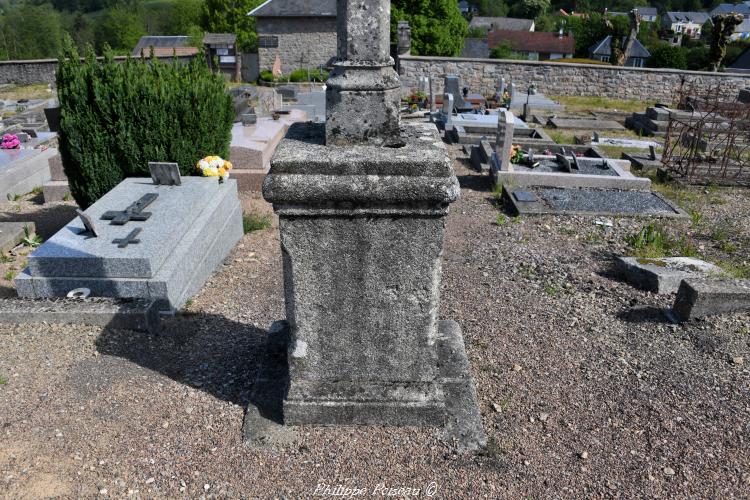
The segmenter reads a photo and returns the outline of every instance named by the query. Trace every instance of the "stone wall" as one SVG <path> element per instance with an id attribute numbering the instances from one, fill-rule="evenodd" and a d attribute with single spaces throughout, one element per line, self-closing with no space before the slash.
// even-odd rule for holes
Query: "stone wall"
<path id="1" fill-rule="evenodd" d="M 321 17 L 297 18 L 283 17 L 285 18 L 257 18 L 257 29 L 259 36 L 278 36 L 278 48 L 258 48 L 260 71 L 269 70 L 273 67 L 277 54 L 282 62 L 282 71 L 286 74 L 303 66 L 299 59 L 304 56 L 306 62 L 304 66 L 315 67 L 328 64 L 337 52 L 337 39 L 336 18 L 332 17 L 326 18 Z"/>
<path id="2" fill-rule="evenodd" d="M 683 71 L 670 69 L 626 68 L 603 65 L 573 64 L 527 61 L 480 59 L 440 58 L 413 56 L 405 56 L 400 59 L 400 73 L 405 93 L 417 87 L 419 76 L 432 76 L 435 91 L 443 92 L 443 75 L 455 74 L 460 76 L 463 87 L 468 87 L 471 91 L 486 94 L 493 93 L 497 81 L 502 77 L 513 81 L 524 91 L 528 84 L 535 83 L 540 93 L 548 95 L 583 96 L 602 96 L 611 98 L 653 100 L 671 104 L 683 79 L 703 87 L 720 84 L 731 95 L 736 95 L 741 88 L 750 87 L 750 75 L 731 73 L 718 73 Z"/>
<path id="3" fill-rule="evenodd" d="M 55 74 L 58 63 L 57 59 L 46 59 L 42 60 L 30 60 L 0 61 L 0 84 L 18 84 L 22 85 L 37 84 L 54 84 L 55 80 Z M 177 58 L 181 61 L 187 61 L 193 57 L 191 55 Z M 123 61 L 127 57 L 117 57 L 116 60 Z M 171 60 L 173 56 L 169 56 L 161 59 Z"/>

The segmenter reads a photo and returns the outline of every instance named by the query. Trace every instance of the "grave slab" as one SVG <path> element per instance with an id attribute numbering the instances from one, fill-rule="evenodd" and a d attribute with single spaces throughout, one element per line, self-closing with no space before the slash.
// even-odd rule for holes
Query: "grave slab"
<path id="1" fill-rule="evenodd" d="M 750 280 L 727 280 L 685 279 L 680 285 L 672 311 L 679 321 L 687 321 L 708 316 L 750 311 Z"/>
<path id="2" fill-rule="evenodd" d="M 0 323 L 11 324 L 30 324 L 39 323 L 62 324 L 78 324 L 103 326 L 114 329 L 145 331 L 152 333 L 159 332 L 160 315 L 156 302 L 152 300 L 91 298 L 85 300 L 77 299 L 34 299 L 12 298 L 10 299 L 0 299 Z"/>
<path id="3" fill-rule="evenodd" d="M 668 294 L 677 292 L 681 282 L 685 279 L 690 279 L 710 277 L 720 277 L 724 275 L 724 271 L 720 267 L 696 258 L 688 257 L 676 257 L 651 259 L 631 257 L 618 257 L 615 262 L 617 272 L 636 287 L 659 294 Z"/>
<path id="4" fill-rule="evenodd" d="M 22 242 L 26 235 L 27 229 L 30 235 L 35 233 L 35 224 L 32 222 L 0 222 L 0 254 L 2 254 L 9 251 Z"/>
<path id="5" fill-rule="evenodd" d="M 612 120 L 583 119 L 561 118 L 554 117 L 548 120 L 548 125 L 556 128 L 571 129 L 596 130 L 625 130 L 624 126 L 617 122 Z"/>
<path id="6" fill-rule="evenodd" d="M 530 186 L 521 188 L 517 187 L 510 189 L 506 185 L 503 189 L 503 199 L 508 203 L 514 212 L 520 215 L 561 214 L 576 215 L 602 215 L 626 217 L 631 216 L 654 216 L 668 218 L 687 218 L 688 216 L 684 211 L 659 194 L 647 191 L 626 191 L 606 189 L 582 188 L 551 188 Z M 527 191 L 535 194 L 538 200 L 534 202 L 520 202 L 512 195 L 515 190 Z"/>
<path id="7" fill-rule="evenodd" d="M 0 150 L 0 199 L 26 194 L 30 192 L 35 188 L 41 186 L 51 178 L 49 159 L 58 153 L 56 149 L 51 148 L 45 151 L 28 149 L 8 150 Z"/>
<path id="8" fill-rule="evenodd" d="M 31 298 L 65 296 L 69 290 L 82 287 L 91 289 L 93 296 L 122 298 L 135 297 L 155 299 L 164 308 L 181 307 L 221 263 L 242 235 L 242 213 L 237 194 L 236 182 L 231 179 L 220 185 L 215 178 L 185 177 L 182 186 L 155 186 L 150 179 L 127 179 L 87 210 L 86 214 L 96 222 L 100 236 L 95 238 L 88 235 L 81 220 L 76 218 L 29 256 L 29 267 L 15 280 L 19 295 Z M 154 215 L 146 221 L 132 221 L 118 227 L 100 219 L 105 212 L 123 209 L 148 192 L 158 194 L 158 198 L 146 209 Z M 112 242 L 127 237 L 135 229 L 143 229 L 137 237 L 141 242 L 122 248 Z"/>

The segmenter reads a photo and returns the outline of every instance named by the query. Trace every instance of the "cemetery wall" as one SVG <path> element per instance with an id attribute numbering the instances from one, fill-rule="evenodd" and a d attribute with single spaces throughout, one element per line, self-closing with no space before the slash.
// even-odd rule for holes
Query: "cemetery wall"
<path id="1" fill-rule="evenodd" d="M 54 84 L 55 80 L 55 74 L 58 63 L 57 59 L 46 59 L 42 60 L 30 60 L 0 61 L 0 84 L 18 84 L 22 85 L 37 84 Z M 177 58 L 181 61 L 188 61 L 193 56 L 185 56 Z M 122 56 L 114 58 L 118 61 L 124 61 L 127 57 Z M 173 56 L 168 56 L 160 59 L 171 60 Z"/>
<path id="2" fill-rule="evenodd" d="M 260 70 L 272 70 L 277 54 L 281 60 L 283 73 L 287 74 L 294 70 L 306 67 L 317 67 L 326 65 L 337 55 L 337 35 L 336 18 L 313 17 L 309 18 L 257 18 L 257 29 L 259 36 L 272 38 L 278 42 L 278 47 L 258 47 Z"/>
<path id="3" fill-rule="evenodd" d="M 443 75 L 455 74 L 461 77 L 462 87 L 468 87 L 472 92 L 493 93 L 498 80 L 503 77 L 520 85 L 519 90 L 524 91 L 529 83 L 535 83 L 539 92 L 548 95 L 584 96 L 599 96 L 623 99 L 645 99 L 671 103 L 683 79 L 688 83 L 693 82 L 699 86 L 720 85 L 730 94 L 737 94 L 741 88 L 750 87 L 750 75 L 731 73 L 717 73 L 645 68 L 625 68 L 611 66 L 506 60 L 425 57 L 417 56 L 405 56 L 400 59 L 400 71 L 404 92 L 417 87 L 419 76 L 432 76 L 435 91 L 443 93 Z"/>

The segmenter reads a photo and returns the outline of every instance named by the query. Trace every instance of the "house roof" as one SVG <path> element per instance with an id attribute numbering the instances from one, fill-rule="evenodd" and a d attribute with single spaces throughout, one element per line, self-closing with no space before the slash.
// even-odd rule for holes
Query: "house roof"
<path id="1" fill-rule="evenodd" d="M 750 48 L 744 51 L 732 64 L 728 66 L 728 70 L 735 72 L 750 73 Z"/>
<path id="2" fill-rule="evenodd" d="M 217 44 L 228 44 L 230 45 L 236 43 L 237 34 L 215 33 L 206 33 L 204 36 L 203 43 L 204 45 Z"/>
<path id="3" fill-rule="evenodd" d="M 666 13 L 667 17 L 671 23 L 684 22 L 689 22 L 702 25 L 710 19 L 709 13 L 703 12 L 687 12 L 671 11 Z"/>
<path id="4" fill-rule="evenodd" d="M 718 6 L 711 11 L 710 14 L 711 17 L 721 14 L 737 13 L 741 14 L 746 17 L 750 15 L 750 7 L 746 4 L 733 4 L 723 3 Z"/>
<path id="5" fill-rule="evenodd" d="M 156 55 L 164 52 L 164 49 L 168 49 L 169 55 L 173 54 L 172 50 L 176 48 L 180 49 L 187 48 L 189 41 L 188 36 L 142 36 L 138 42 L 130 55 L 136 56 L 140 56 L 142 51 L 148 56 L 152 46 Z M 197 48 L 189 47 L 194 50 L 193 54 L 198 52 Z M 178 55 L 181 55 L 182 50 L 178 50 Z M 183 54 L 186 55 L 193 55 L 191 54 Z"/>
<path id="6" fill-rule="evenodd" d="M 268 0 L 248 13 L 248 16 L 261 17 L 336 17 L 337 13 L 337 0 Z"/>
<path id="7" fill-rule="evenodd" d="M 750 19 L 746 18 L 743 22 L 738 25 L 734 28 L 734 33 L 746 33 L 750 32 Z"/>
<path id="8" fill-rule="evenodd" d="M 611 41 L 612 35 L 606 37 L 598 43 L 591 47 L 589 50 L 591 56 L 611 56 Z M 651 56 L 650 52 L 644 47 L 640 41 L 636 39 L 630 56 L 634 58 L 647 58 Z"/>
<path id="9" fill-rule="evenodd" d="M 639 13 L 643 16 L 657 16 L 658 14 L 658 9 L 655 7 L 636 7 Z"/>
<path id="10" fill-rule="evenodd" d="M 461 57 L 466 58 L 480 58 L 485 59 L 489 58 L 490 51 L 489 48 L 488 39 L 484 38 L 468 38 L 464 40 L 464 46 L 461 53 Z"/>
<path id="11" fill-rule="evenodd" d="M 510 43 L 511 48 L 515 51 L 525 52 L 556 53 L 570 54 L 574 53 L 575 45 L 574 37 L 570 35 L 560 37 L 558 33 L 548 32 L 537 32 L 510 30 L 493 30 L 488 33 L 488 39 L 489 47 L 493 48 L 506 41 Z"/>
<path id="12" fill-rule="evenodd" d="M 479 28 L 503 30 L 515 30 L 530 31 L 534 25 L 534 20 L 528 19 L 501 17 L 487 17 L 477 16 L 472 19 L 469 25 L 470 28 Z"/>

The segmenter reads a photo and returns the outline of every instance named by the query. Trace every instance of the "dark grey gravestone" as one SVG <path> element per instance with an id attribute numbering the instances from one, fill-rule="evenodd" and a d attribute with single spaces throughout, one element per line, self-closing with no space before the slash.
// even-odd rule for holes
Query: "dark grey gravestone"
<path id="1" fill-rule="evenodd" d="M 537 191 L 540 197 L 555 210 L 570 212 L 610 213 L 655 215 L 666 214 L 675 214 L 679 213 L 663 199 L 649 192 L 585 189 L 543 188 Z"/>
<path id="2" fill-rule="evenodd" d="M 149 169 L 153 182 L 157 185 L 167 185 L 180 186 L 182 182 L 178 163 L 166 162 L 149 162 Z"/>
<path id="3" fill-rule="evenodd" d="M 685 279 L 680 285 L 672 312 L 681 322 L 713 315 L 726 314 L 750 311 L 750 280 L 711 280 Z"/>
<path id="4" fill-rule="evenodd" d="M 96 225 L 93 219 L 87 214 L 78 209 L 76 211 L 86 230 L 81 234 L 89 234 L 97 238 L 99 234 L 97 230 Z"/>
<path id="5" fill-rule="evenodd" d="M 555 156 L 558 163 L 565 172 L 569 173 L 573 173 L 573 168 L 570 162 L 567 157 L 563 154 L 556 154 Z"/>
<path id="6" fill-rule="evenodd" d="M 247 113 L 249 114 L 245 114 L 241 115 L 241 119 L 243 126 L 248 126 L 253 125 L 257 123 L 257 115 L 252 113 Z"/>
<path id="7" fill-rule="evenodd" d="M 29 137 L 33 138 L 37 138 L 37 132 L 35 129 L 31 128 L 26 128 L 22 130 L 22 133 L 24 133 L 28 135 Z"/>
<path id="8" fill-rule="evenodd" d="M 118 329 L 153 332 L 158 332 L 160 319 L 159 311 L 154 300 L 144 299 L 118 299 L 92 298 L 84 300 L 78 299 L 33 299 L 14 298 L 10 299 L 0 299 L 0 323 L 11 324 L 29 324 L 40 323 L 63 324 L 80 324 L 102 326 Z"/>

